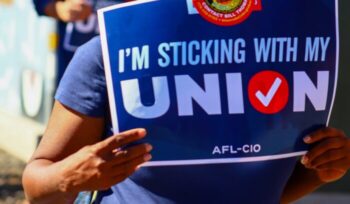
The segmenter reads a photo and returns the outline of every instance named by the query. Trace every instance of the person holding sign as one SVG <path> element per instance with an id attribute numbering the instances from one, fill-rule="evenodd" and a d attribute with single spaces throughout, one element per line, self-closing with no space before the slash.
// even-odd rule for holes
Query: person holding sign
<path id="1" fill-rule="evenodd" d="M 187 198 L 178 203 L 193 203 L 207 199 L 211 201 L 217 200 L 231 202 L 235 202 L 234 198 L 239 201 L 260 202 L 254 199 L 267 191 L 276 193 L 263 196 L 271 199 L 263 203 L 272 203 L 281 196 L 281 203 L 289 203 L 313 191 L 322 185 L 342 178 L 350 167 L 350 141 L 342 131 L 332 128 L 324 128 L 312 133 L 303 140 L 308 144 L 315 144 L 313 148 L 304 156 L 301 163 L 297 163 L 293 172 L 286 185 L 272 186 L 268 183 L 263 184 L 259 183 L 238 184 L 244 186 L 249 185 L 249 192 L 243 192 L 230 186 L 210 186 L 210 177 L 225 179 L 224 175 L 209 175 L 201 178 L 194 176 L 195 180 L 200 178 L 201 190 L 209 190 L 197 193 L 191 183 L 182 186 L 176 185 L 175 181 L 159 188 L 170 188 L 169 197 L 161 197 L 152 193 L 129 180 L 128 176 L 137 171 L 139 165 L 151 159 L 151 152 L 152 146 L 147 143 L 121 150 L 117 149 L 135 141 L 142 139 L 146 134 L 145 129 L 135 129 L 103 139 L 104 132 L 111 132 L 105 129 L 105 125 L 109 123 L 107 105 L 106 86 L 103 72 L 100 43 L 99 39 L 94 39 L 80 49 L 75 56 L 60 87 L 48 127 L 41 143 L 25 170 L 23 177 L 23 182 L 26 195 L 30 202 L 37 203 L 68 203 L 74 199 L 78 192 L 82 191 L 101 190 L 109 189 L 112 185 L 121 184 L 121 198 L 105 203 L 135 203 L 139 202 L 147 203 L 176 203 L 177 196 Z M 183 171 L 179 170 L 178 174 L 174 174 L 174 170 L 169 170 L 168 177 L 180 182 L 191 182 L 191 180 L 184 181 L 177 176 Z M 224 198 L 210 193 L 210 188 L 217 192 L 218 188 L 226 192 L 231 192 Z M 261 177 L 267 177 L 266 182 L 272 181 L 276 175 L 265 175 Z M 261 164 L 256 164 L 256 174 L 261 174 Z M 177 191 L 185 191 L 190 193 L 186 195 L 178 195 Z M 163 183 L 156 176 L 153 183 Z M 108 190 L 98 195 L 108 195 L 110 191 Z M 250 197 L 240 198 L 241 194 L 250 195 Z M 240 182 L 245 179 L 242 171 Z M 284 165 L 286 161 L 279 161 L 280 165 Z M 198 168 L 193 173 L 201 173 Z M 264 185 L 266 189 L 255 187 Z M 124 183 L 120 183 L 125 179 Z"/>
<path id="2" fill-rule="evenodd" d="M 342 131 L 326 126 L 336 82 L 337 33 L 334 24 L 336 16 L 336 2 L 330 0 L 326 3 L 313 0 L 307 3 L 301 0 L 280 2 L 276 0 L 264 2 L 264 7 L 248 0 L 236 7 L 225 3 L 217 4 L 193 0 L 197 13 L 190 9 L 191 1 L 167 0 L 144 0 L 113 7 L 100 11 L 101 39 L 95 38 L 79 48 L 67 69 L 56 94 L 56 100 L 49 124 L 42 141 L 23 173 L 24 188 L 29 201 L 35 203 L 71 203 L 80 191 L 98 191 L 94 203 L 288 203 L 296 200 L 325 184 L 341 179 L 350 168 L 350 141 Z M 217 12 L 222 8 L 233 15 L 216 15 L 226 19 L 213 19 L 213 13 Z M 272 26 L 267 28 L 259 26 L 268 21 Z M 319 19 L 323 21 L 322 27 L 315 24 Z M 311 4 L 315 15 L 309 16 Z M 277 16 L 279 21 L 269 21 Z M 204 9 L 211 9 L 208 14 Z"/>

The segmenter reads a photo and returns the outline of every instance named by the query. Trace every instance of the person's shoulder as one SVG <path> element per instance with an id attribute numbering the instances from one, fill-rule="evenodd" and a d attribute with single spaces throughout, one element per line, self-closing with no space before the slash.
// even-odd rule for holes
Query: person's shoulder
<path id="1" fill-rule="evenodd" d="M 93 64 L 99 66 L 97 67 L 103 68 L 103 64 L 102 51 L 100 38 L 101 37 L 97 36 L 93 38 L 86 43 L 80 46 L 77 50 L 71 62 L 71 64 L 74 64 L 74 62 Z"/>
<path id="2" fill-rule="evenodd" d="M 101 45 L 100 36 L 95 36 L 87 42 L 79 47 L 77 51 L 80 52 L 87 52 L 93 54 L 102 54 Z"/>
<path id="3" fill-rule="evenodd" d="M 94 117 L 104 117 L 106 114 L 107 95 L 105 77 L 102 58 L 102 54 L 99 37 L 96 37 L 78 48 L 68 66 L 60 83 L 55 96 L 55 99 L 66 106 L 82 114 Z"/>

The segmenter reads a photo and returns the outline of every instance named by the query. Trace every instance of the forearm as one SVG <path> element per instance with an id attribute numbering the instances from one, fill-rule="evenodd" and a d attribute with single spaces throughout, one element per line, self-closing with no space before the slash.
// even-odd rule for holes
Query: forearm
<path id="1" fill-rule="evenodd" d="M 316 171 L 314 170 L 308 169 L 303 166 L 304 165 L 298 164 L 297 165 L 294 171 L 287 184 L 282 195 L 281 202 L 283 204 L 289 203 L 299 199 L 304 196 L 314 191 L 319 187 L 324 184 L 319 178 Z"/>
<path id="2" fill-rule="evenodd" d="M 66 192 L 61 188 L 62 180 L 63 182 L 62 174 L 59 162 L 57 163 L 53 163 L 47 160 L 35 160 L 28 164 L 23 174 L 23 184 L 26 196 L 30 203 L 41 204 L 45 204 L 52 203 L 61 204 L 73 203 L 77 193 L 73 192 Z"/>

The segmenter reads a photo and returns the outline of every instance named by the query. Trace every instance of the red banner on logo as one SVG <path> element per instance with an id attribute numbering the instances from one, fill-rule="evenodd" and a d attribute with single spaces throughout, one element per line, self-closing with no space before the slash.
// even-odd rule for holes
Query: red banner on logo
<path id="1" fill-rule="evenodd" d="M 204 0 L 193 0 L 193 5 L 198 11 L 201 16 L 208 21 L 217 25 L 224 26 L 231 26 L 239 24 L 243 22 L 250 16 L 253 11 L 258 11 L 262 8 L 261 4 L 261 0 L 210 0 L 212 1 Z"/>
<path id="2" fill-rule="evenodd" d="M 262 10 L 262 5 L 261 0 L 255 0 L 253 7 L 254 12 L 255 11 L 259 11 Z"/>

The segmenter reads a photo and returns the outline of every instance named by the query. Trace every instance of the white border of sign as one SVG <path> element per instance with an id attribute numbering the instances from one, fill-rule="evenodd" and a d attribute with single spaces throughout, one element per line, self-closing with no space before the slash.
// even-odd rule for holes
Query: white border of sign
<path id="1" fill-rule="evenodd" d="M 108 91 L 108 93 L 113 129 L 114 134 L 119 132 L 118 120 L 117 115 L 117 110 L 115 105 L 114 92 L 112 84 L 112 80 L 111 67 L 109 59 L 109 55 L 107 43 L 107 36 L 105 30 L 105 22 L 103 16 L 104 12 L 136 5 L 158 1 L 159 0 L 136 0 L 138 1 L 129 2 L 115 5 L 98 10 L 98 19 L 100 28 L 102 50 L 103 54 L 103 58 L 105 69 L 106 80 Z M 212 164 L 235 163 L 240 163 L 253 162 L 274 160 L 295 157 L 303 155 L 307 152 L 305 151 L 300 151 L 286 154 L 252 157 L 231 158 L 209 159 L 186 160 L 164 161 L 150 161 L 142 166 L 165 166 L 188 165 L 199 165 Z M 335 15 L 336 23 L 335 21 L 336 31 L 336 65 L 333 95 L 330 107 L 330 109 L 327 121 L 327 127 L 330 120 L 336 94 L 338 76 L 339 60 L 339 27 L 338 0 L 335 0 Z"/>

